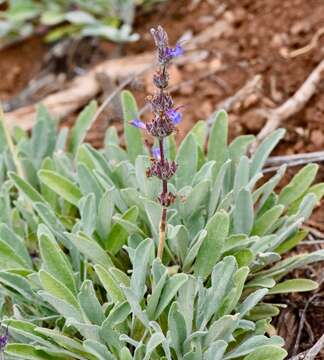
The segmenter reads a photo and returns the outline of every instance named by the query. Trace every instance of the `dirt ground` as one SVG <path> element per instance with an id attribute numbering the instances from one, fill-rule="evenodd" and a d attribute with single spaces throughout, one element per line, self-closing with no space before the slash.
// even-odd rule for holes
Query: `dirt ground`
<path id="1" fill-rule="evenodd" d="M 168 31 L 171 43 L 175 43 L 182 35 L 190 33 L 195 36 L 220 20 L 230 25 L 220 38 L 203 45 L 202 50 L 207 50 L 208 56 L 201 61 L 172 68 L 174 84 L 183 84 L 173 93 L 177 104 L 185 105 L 185 119 L 180 127 L 179 138 L 183 137 L 196 121 L 207 118 L 222 100 L 234 94 L 254 75 L 260 74 L 262 78 L 262 91 L 251 96 L 230 111 L 230 137 L 247 133 L 257 134 L 264 125 L 264 120 L 254 112 L 259 108 L 275 108 L 293 95 L 324 56 L 324 0 L 318 0 L 176 0 L 170 0 L 166 3 L 158 5 L 150 12 L 138 15 L 135 28 L 142 38 L 139 42 L 121 46 L 102 41 L 81 41 L 72 55 L 53 59 L 48 59 L 49 45 L 45 45 L 39 38 L 28 40 L 0 52 L 0 100 L 7 101 L 12 99 L 46 68 L 58 75 L 68 71 L 63 80 L 71 78 L 74 74 L 74 67 L 80 67 L 85 70 L 104 59 L 140 53 L 154 49 L 148 29 L 160 23 Z M 323 267 L 318 265 L 305 269 L 303 275 L 320 281 L 322 286 L 315 294 L 300 294 L 277 299 L 288 306 L 276 321 L 278 333 L 286 339 L 288 349 L 292 354 L 302 314 L 308 300 L 313 296 L 308 307 L 297 352 L 307 349 L 322 335 L 324 327 L 324 306 Z M 321 81 L 315 94 L 303 109 L 282 124 L 287 130 L 285 138 L 276 150 L 276 154 L 292 154 L 324 150 L 324 81 Z M 144 106 L 144 99 L 151 87 L 149 78 L 145 75 L 130 85 L 140 104 Z M 88 140 L 98 147 L 102 142 L 106 122 L 101 118 L 91 130 Z M 324 235 L 324 206 L 316 210 L 309 225 L 318 231 L 318 238 Z M 324 166 L 322 162 L 317 181 L 324 181 Z M 312 43 L 314 45 L 297 55 L 293 52 Z M 122 130 L 119 119 L 115 116 L 112 121 Z M 291 168 L 285 181 L 294 174 L 297 169 Z M 305 246 L 299 246 L 296 251 L 303 252 L 309 249 Z M 35 94 L 33 101 L 41 99 L 42 94 Z M 66 120 L 66 124 L 73 122 L 73 116 Z"/>

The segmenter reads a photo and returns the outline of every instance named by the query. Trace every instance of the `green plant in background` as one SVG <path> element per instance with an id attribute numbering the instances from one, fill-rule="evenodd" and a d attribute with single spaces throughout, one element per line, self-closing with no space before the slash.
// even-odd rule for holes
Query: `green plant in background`
<path id="1" fill-rule="evenodd" d="M 36 31 L 47 32 L 46 41 L 55 41 L 63 37 L 70 36 L 99 36 L 117 42 L 134 41 L 138 39 L 138 34 L 131 34 L 132 28 L 132 24 L 134 19 L 136 6 L 142 6 L 147 7 L 159 1 L 155 0 L 94 0 L 90 1 L 82 0 L 8 0 L 6 1 L 0 0 L 0 4 L 6 5 L 7 9 L 0 12 L 0 37 L 8 39 L 12 38 L 28 36 L 32 34 Z"/>
<path id="2" fill-rule="evenodd" d="M 313 185 L 318 166 L 310 164 L 299 171 L 287 186 L 278 193 L 274 190 L 285 173 L 284 165 L 269 180 L 259 181 L 263 176 L 262 170 L 268 156 L 285 133 L 282 129 L 275 131 L 262 142 L 252 156 L 246 156 L 248 146 L 255 140 L 250 134 L 241 136 L 227 144 L 228 121 L 225 111 L 218 111 L 207 141 L 207 124 L 202 121 L 198 122 L 176 150 L 173 134 L 165 139 L 166 156 L 179 165 L 175 175 L 168 180 L 168 189 L 178 197 L 167 209 L 166 244 L 162 259 L 156 256 L 163 205 L 156 201 L 161 191 L 161 179 L 146 176 L 146 170 L 150 165 L 150 151 L 142 141 L 140 130 L 128 124 L 137 117 L 137 107 L 132 95 L 126 90 L 122 95 L 126 149 L 122 148 L 115 127 L 107 129 L 104 147 L 98 151 L 83 141 L 96 111 L 96 103 L 92 102 L 82 112 L 70 132 L 64 128 L 57 133 L 56 124 L 43 106 L 38 107 L 37 122 L 30 135 L 17 128 L 10 137 L 1 119 L 0 144 L 0 308 L 3 328 L 9 327 L 9 342 L 5 349 L 6 359 L 155 360 L 218 360 L 235 359 L 254 360 L 283 359 L 286 355 L 281 337 L 267 335 L 271 328 L 271 317 L 278 314 L 281 305 L 273 302 L 272 294 L 313 290 L 318 284 L 308 279 L 284 279 L 285 275 L 296 268 L 324 259 L 324 250 L 291 256 L 286 253 L 304 239 L 307 233 L 301 226 L 324 194 L 324 183 Z"/>

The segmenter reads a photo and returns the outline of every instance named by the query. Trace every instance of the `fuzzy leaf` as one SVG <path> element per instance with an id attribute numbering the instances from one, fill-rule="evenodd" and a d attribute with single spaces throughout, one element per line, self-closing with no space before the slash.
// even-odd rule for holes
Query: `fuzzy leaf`
<path id="1" fill-rule="evenodd" d="M 124 122 L 124 129 L 126 141 L 128 155 L 132 162 L 134 163 L 137 156 L 145 153 L 144 150 L 141 134 L 139 129 L 129 124 L 129 122 L 137 118 L 138 114 L 138 111 L 135 98 L 129 91 L 123 91 L 121 94 L 121 99 L 123 112 Z"/>
<path id="2" fill-rule="evenodd" d="M 196 260 L 195 264 L 194 269 L 196 275 L 205 278 L 211 273 L 214 266 L 217 262 L 221 255 L 225 240 L 228 234 L 229 228 L 229 217 L 227 213 L 222 211 L 216 213 L 209 221 L 206 226 L 207 235 L 202 244 L 199 250 Z"/>
<path id="3" fill-rule="evenodd" d="M 64 177 L 56 172 L 49 170 L 40 170 L 38 174 L 41 181 L 51 189 L 67 201 L 76 206 L 78 206 L 78 203 L 82 196 L 82 194 L 78 187 L 70 180 Z"/>
<path id="4" fill-rule="evenodd" d="M 69 150 L 75 155 L 79 147 L 83 141 L 89 128 L 91 127 L 97 107 L 96 101 L 91 101 L 87 107 L 85 107 L 78 117 L 71 131 L 71 136 L 69 146 Z"/>
<path id="5" fill-rule="evenodd" d="M 280 283 L 279 283 L 269 290 L 269 294 L 289 293 L 292 292 L 301 292 L 310 291 L 314 290 L 318 288 L 318 283 L 314 281 L 307 279 L 302 279 L 298 278 L 300 279 L 293 279 L 284 281 Z"/>

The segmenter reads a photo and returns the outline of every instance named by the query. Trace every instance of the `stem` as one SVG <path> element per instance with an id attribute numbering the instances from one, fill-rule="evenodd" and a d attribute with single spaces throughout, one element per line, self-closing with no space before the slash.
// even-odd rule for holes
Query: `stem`
<path id="1" fill-rule="evenodd" d="M 162 260 L 165 242 L 166 232 L 165 233 L 166 227 L 166 222 L 167 212 L 167 208 L 165 207 L 163 207 L 161 220 L 160 224 L 159 243 L 157 256 Z"/>
<path id="2" fill-rule="evenodd" d="M 166 227 L 167 209 L 164 205 L 163 207 L 162 214 L 160 225 L 159 240 L 158 252 L 157 256 L 162 260 L 164 248 L 166 233 L 165 234 Z M 159 141 L 160 152 L 161 162 L 163 166 L 165 160 L 164 147 L 164 143 L 163 138 L 160 138 Z M 167 182 L 166 180 L 162 180 L 162 191 L 161 196 L 162 200 L 167 194 L 168 189 Z"/>

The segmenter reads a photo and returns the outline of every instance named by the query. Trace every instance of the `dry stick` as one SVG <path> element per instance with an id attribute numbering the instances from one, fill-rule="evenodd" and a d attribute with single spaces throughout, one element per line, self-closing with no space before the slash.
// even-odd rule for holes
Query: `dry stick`
<path id="1" fill-rule="evenodd" d="M 149 52 L 138 55 L 135 55 L 117 59 L 108 60 L 103 62 L 84 75 L 78 76 L 73 79 L 64 90 L 59 91 L 46 97 L 41 101 L 48 109 L 51 114 L 58 118 L 62 118 L 76 111 L 97 95 L 101 89 L 100 85 L 96 78 L 96 73 L 103 73 L 113 80 L 128 77 L 140 72 L 148 66 L 152 64 L 154 57 L 154 53 Z M 190 46 L 185 49 L 192 52 L 178 59 L 175 63 L 182 64 L 194 61 L 198 61 L 206 57 L 206 51 L 196 50 L 201 46 L 220 37 L 225 32 L 231 29 L 231 25 L 225 21 L 219 21 L 196 36 L 190 42 Z M 30 130 L 34 123 L 36 111 L 35 105 L 28 105 L 6 114 L 6 122 L 9 127 L 18 126 L 26 130 Z"/>
<path id="2" fill-rule="evenodd" d="M 297 154 L 293 155 L 283 156 L 270 157 L 266 163 L 266 167 L 263 169 L 265 173 L 275 171 L 279 169 L 281 165 L 286 164 L 288 168 L 289 167 L 297 166 L 315 162 L 320 162 L 324 161 L 324 151 L 321 151 L 317 152 L 307 153 L 301 154 Z"/>
<path id="3" fill-rule="evenodd" d="M 324 347 L 324 333 L 315 344 L 308 350 L 290 358 L 287 360 L 314 360 L 316 356 Z"/>
<path id="4" fill-rule="evenodd" d="M 303 330 L 306 318 L 306 313 L 308 309 L 309 306 L 314 299 L 319 296 L 319 294 L 315 294 L 309 298 L 305 305 L 303 311 L 302 309 L 302 314 L 300 320 L 298 331 L 295 344 L 293 350 L 292 355 L 296 355 L 299 348 L 300 341 L 302 330 Z"/>
<path id="5" fill-rule="evenodd" d="M 321 36 L 324 35 L 324 27 L 322 27 L 318 29 L 312 38 L 310 43 L 305 46 L 298 49 L 292 51 L 288 53 L 285 57 L 288 58 L 293 58 L 301 55 L 306 53 L 310 51 L 317 46 L 317 44 Z"/>
<path id="6" fill-rule="evenodd" d="M 152 64 L 144 68 L 139 72 L 130 76 L 118 85 L 111 94 L 110 93 L 98 109 L 94 115 L 91 123 L 94 123 L 99 116 L 111 102 L 122 90 L 139 76 L 144 74 L 144 73 L 154 67 L 153 66 Z"/>
<path id="7" fill-rule="evenodd" d="M 245 99 L 256 92 L 260 91 L 262 84 L 261 79 L 262 81 L 260 74 L 256 75 L 251 79 L 246 82 L 246 84 L 233 95 L 225 99 L 219 103 L 218 104 L 216 108 L 217 110 L 207 119 L 207 123 L 210 127 L 212 125 L 215 119 L 215 115 L 218 110 L 223 109 L 228 112 L 231 110 L 236 103 L 244 101 Z"/>
<path id="8" fill-rule="evenodd" d="M 137 55 L 116 59 L 108 60 L 98 65 L 84 75 L 75 77 L 64 90 L 57 92 L 46 97 L 41 101 L 52 115 L 60 119 L 76 111 L 96 96 L 101 90 L 100 84 L 97 80 L 97 74 L 102 73 L 114 80 L 131 76 L 140 73 L 153 63 L 154 55 L 150 52 Z M 30 130 L 34 124 L 36 111 L 36 107 L 34 103 L 11 112 L 6 113 L 6 123 L 8 127 L 18 126 L 25 130 Z M 207 55 L 205 51 L 196 51 L 186 55 L 177 61 L 178 64 L 184 64 L 190 62 L 199 60 Z"/>
<path id="9" fill-rule="evenodd" d="M 302 109 L 315 93 L 318 85 L 321 79 L 321 74 L 324 69 L 324 58 L 311 73 L 305 81 L 292 97 L 278 107 L 274 109 L 259 109 L 258 112 L 266 118 L 267 122 L 263 128 L 260 132 L 257 137 L 258 141 L 262 140 L 270 133 L 278 127 L 282 122 Z"/>

